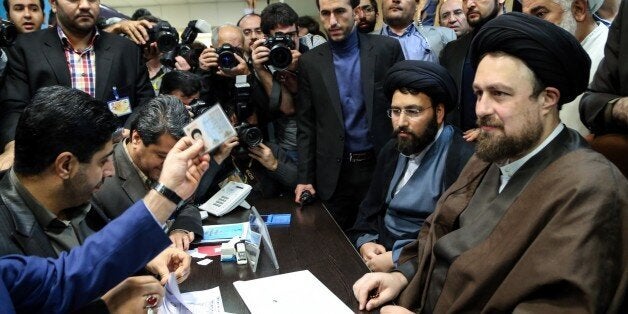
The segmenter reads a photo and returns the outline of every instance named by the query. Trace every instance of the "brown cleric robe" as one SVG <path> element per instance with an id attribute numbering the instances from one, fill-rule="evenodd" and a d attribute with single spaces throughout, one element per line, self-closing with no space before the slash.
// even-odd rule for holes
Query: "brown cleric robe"
<path id="1" fill-rule="evenodd" d="M 625 298 L 628 282 L 628 181 L 609 161 L 599 154 L 587 148 L 577 133 L 565 128 L 559 135 L 515 173 L 502 192 L 498 193 L 500 172 L 496 165 L 472 157 L 456 182 L 442 195 L 435 212 L 425 223 L 417 240 L 403 249 L 397 270 L 402 272 L 410 282 L 398 299 L 398 304 L 421 313 L 479 312 L 484 313 L 515 312 L 550 313 L 554 312 L 587 313 L 626 312 Z"/>

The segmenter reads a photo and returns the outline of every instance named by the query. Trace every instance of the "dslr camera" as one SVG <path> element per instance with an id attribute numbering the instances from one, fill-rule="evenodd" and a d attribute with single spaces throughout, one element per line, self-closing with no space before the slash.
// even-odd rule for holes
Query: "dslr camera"
<path id="1" fill-rule="evenodd" d="M 8 47 L 12 45 L 15 41 L 17 37 L 18 31 L 17 33 L 17 28 L 15 26 L 12 22 L 0 19 L 0 47 Z M 1 51 L 0 54 L 1 56 Z"/>
<path id="2" fill-rule="evenodd" d="M 170 25 L 167 21 L 160 21 L 151 28 L 147 30 L 149 35 L 148 45 L 156 41 L 159 51 L 166 53 L 173 50 L 177 47 L 179 40 L 179 35 L 176 29 Z"/>
<path id="3" fill-rule="evenodd" d="M 199 65 L 199 57 L 203 50 L 202 48 L 194 48 L 192 45 L 199 33 L 211 32 L 211 28 L 207 22 L 203 20 L 191 20 L 181 35 L 181 43 L 178 42 L 178 37 L 172 50 L 167 51 L 161 51 L 166 53 L 160 58 L 160 62 L 167 67 L 174 68 L 176 62 L 175 57 L 179 56 L 183 57 L 192 68 L 197 68 Z"/>
<path id="4" fill-rule="evenodd" d="M 233 151 L 233 155 L 237 158 L 248 158 L 248 148 L 257 146 L 262 142 L 263 138 L 261 130 L 257 127 L 244 122 L 247 118 L 253 114 L 250 102 L 250 85 L 248 84 L 246 75 L 236 75 L 235 90 L 235 103 L 234 110 L 238 123 L 235 127 L 240 145 Z"/>
<path id="5" fill-rule="evenodd" d="M 218 55 L 218 67 L 225 69 L 231 69 L 237 66 L 240 63 L 236 57 L 236 53 L 238 53 L 237 48 L 229 44 L 224 44 L 215 51 Z"/>
<path id="6" fill-rule="evenodd" d="M 265 63 L 266 67 L 271 66 L 278 70 L 283 70 L 289 66 L 292 62 L 292 54 L 291 50 L 295 48 L 295 44 L 289 36 L 281 32 L 276 32 L 274 36 L 268 37 L 263 45 L 270 49 L 269 60 Z"/>
<path id="7" fill-rule="evenodd" d="M 202 100 L 198 99 L 194 99 L 189 105 L 189 111 L 195 116 L 193 117 L 197 117 L 207 111 L 211 106 Z"/>

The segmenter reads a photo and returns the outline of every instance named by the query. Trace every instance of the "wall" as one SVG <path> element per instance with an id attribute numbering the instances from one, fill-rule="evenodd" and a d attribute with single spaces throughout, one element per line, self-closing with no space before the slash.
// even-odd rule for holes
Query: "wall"
<path id="1" fill-rule="evenodd" d="M 179 29 L 184 29 L 189 20 L 204 19 L 213 26 L 218 26 L 227 23 L 235 24 L 243 14 L 243 10 L 246 6 L 244 1 L 231 0 L 227 0 L 222 2 L 203 3 L 183 5 L 172 5 L 142 6 L 147 9 L 154 15 L 168 21 L 174 26 Z M 285 0 L 284 2 L 288 4 L 300 15 L 305 15 L 318 16 L 315 0 Z M 140 7 L 114 7 L 119 11 L 129 16 Z M 259 1 L 256 10 L 257 13 L 261 12 L 266 5 L 266 1 Z M 107 0 L 102 0 L 101 3 L 107 4 Z M 271 1 L 276 3 L 276 0 Z"/>

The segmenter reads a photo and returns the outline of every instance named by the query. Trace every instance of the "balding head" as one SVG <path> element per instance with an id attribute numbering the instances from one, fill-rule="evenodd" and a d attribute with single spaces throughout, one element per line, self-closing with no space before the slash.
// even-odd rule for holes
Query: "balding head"
<path id="1" fill-rule="evenodd" d="M 234 25 L 229 24 L 225 24 L 215 29 L 212 35 L 212 43 L 215 48 L 221 47 L 224 44 L 228 44 L 234 47 L 241 48 L 242 50 L 244 43 L 244 35 L 241 29 Z"/>

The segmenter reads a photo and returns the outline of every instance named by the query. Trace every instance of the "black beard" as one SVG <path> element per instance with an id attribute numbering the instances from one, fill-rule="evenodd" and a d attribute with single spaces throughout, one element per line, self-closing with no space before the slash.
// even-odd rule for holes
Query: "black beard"
<path id="1" fill-rule="evenodd" d="M 476 22 L 472 22 L 468 19 L 468 24 L 474 28 L 474 30 L 479 30 L 484 24 L 498 16 L 499 10 L 500 10 L 498 1 L 495 1 L 495 4 L 494 9 L 488 16 L 484 17 L 480 17 L 480 19 Z"/>
<path id="2" fill-rule="evenodd" d="M 421 136 L 417 136 L 405 127 L 395 129 L 394 134 L 398 141 L 397 146 L 398 151 L 404 155 L 408 156 L 419 153 L 435 140 L 435 138 L 438 131 L 438 124 L 437 119 L 435 114 L 433 118 L 429 123 Z M 402 131 L 406 132 L 411 138 L 407 140 L 400 139 L 396 136 Z"/>
<path id="3" fill-rule="evenodd" d="M 538 141 L 542 134 L 541 128 L 535 128 L 531 127 L 526 129 L 526 131 L 518 136 L 508 136 L 504 135 L 491 137 L 485 132 L 481 131 L 476 141 L 476 153 L 479 158 L 487 162 L 503 163 L 507 160 L 515 160 L 521 157 L 533 147 Z M 484 119 L 488 117 L 482 117 L 477 120 L 478 126 L 491 126 L 499 128 L 503 131 L 503 126 L 497 125 L 493 125 Z"/>

